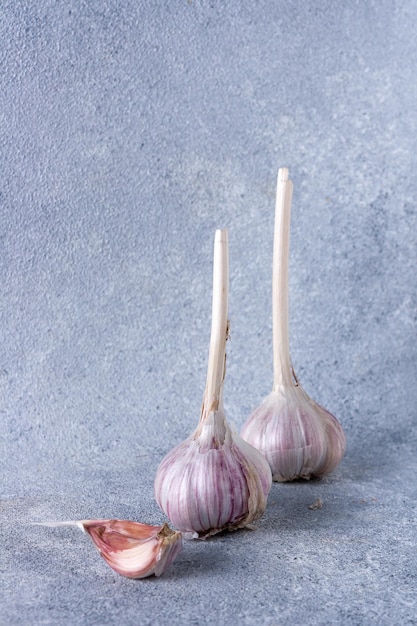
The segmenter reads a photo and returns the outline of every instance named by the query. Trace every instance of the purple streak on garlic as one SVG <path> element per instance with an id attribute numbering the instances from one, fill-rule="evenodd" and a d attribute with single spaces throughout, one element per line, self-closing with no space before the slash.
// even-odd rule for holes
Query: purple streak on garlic
<path id="1" fill-rule="evenodd" d="M 278 173 L 274 241 L 272 294 L 273 304 L 273 331 L 274 385 L 272 393 L 267 396 L 259 407 L 253 411 L 245 423 L 241 432 L 242 437 L 261 451 L 265 456 L 270 464 L 274 481 L 284 482 L 300 478 L 308 479 L 314 476 L 321 476 L 334 470 L 342 458 L 345 450 L 346 441 L 342 427 L 333 415 L 311 399 L 303 389 L 296 378 L 291 364 L 288 334 L 288 268 L 290 217 L 292 193 L 292 183 L 288 178 L 288 170 L 282 167 Z"/>
<path id="2" fill-rule="evenodd" d="M 103 520 L 88 520 L 46 523 L 41 525 L 53 527 L 64 526 L 76 526 L 89 535 L 107 564 L 118 573 L 129 578 L 144 578 L 152 575 L 161 576 L 175 559 L 182 548 L 182 537 L 180 532 L 171 530 L 165 522 L 162 526 L 154 526 L 125 520 L 111 519 Z"/>
<path id="3" fill-rule="evenodd" d="M 222 392 L 225 373 L 225 353 L 228 328 L 227 312 L 228 308 L 228 243 L 227 230 L 216 230 L 214 250 L 212 322 L 207 379 L 199 425 L 194 433 L 165 456 L 158 468 L 155 483 L 155 494 L 157 502 L 175 526 L 179 528 L 185 537 L 207 537 L 227 529 L 231 530 L 248 526 L 263 514 L 271 484 L 271 471 L 265 458 L 254 448 L 246 442 L 228 425 L 224 411 Z"/>
<path id="4" fill-rule="evenodd" d="M 271 485 L 271 471 L 266 461 L 258 451 L 246 442 L 228 425 L 223 410 L 209 412 L 202 426 L 192 435 L 168 454 L 160 464 L 155 483 L 155 492 L 158 503 L 174 525 L 182 531 L 186 537 L 197 536 L 203 537 L 212 535 L 227 529 L 241 528 L 247 526 L 262 515 L 266 507 L 266 501 Z"/>

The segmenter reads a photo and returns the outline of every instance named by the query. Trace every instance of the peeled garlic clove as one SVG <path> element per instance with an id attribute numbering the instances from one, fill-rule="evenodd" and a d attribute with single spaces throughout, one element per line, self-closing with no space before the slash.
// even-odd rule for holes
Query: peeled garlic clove
<path id="1" fill-rule="evenodd" d="M 344 433 L 340 424 L 332 414 L 309 398 L 300 385 L 291 387 L 280 387 L 267 396 L 259 407 L 252 412 L 241 431 L 242 436 L 264 454 L 271 467 L 274 481 L 283 482 L 301 478 L 308 479 L 314 476 L 319 477 L 331 472 L 336 468 L 344 454 L 346 442 Z"/>
<path id="2" fill-rule="evenodd" d="M 299 478 L 309 478 L 313 476 L 321 476 L 334 470 L 343 456 L 346 445 L 345 435 L 341 426 L 334 416 L 310 398 L 299 384 L 292 369 L 289 349 L 288 326 L 288 267 L 290 219 L 292 192 L 292 184 L 288 177 L 288 170 L 282 167 L 278 173 L 274 242 L 273 269 L 273 332 L 274 384 L 272 393 L 267 396 L 259 407 L 253 411 L 245 423 L 241 432 L 243 438 L 256 447 L 264 454 L 270 464 L 274 481 L 289 481 Z"/>
<path id="3" fill-rule="evenodd" d="M 157 502 L 175 526 L 187 537 L 206 537 L 227 529 L 231 530 L 249 525 L 263 514 L 272 480 L 270 467 L 261 453 L 246 442 L 228 426 L 223 407 L 222 391 L 225 372 L 225 353 L 228 328 L 227 312 L 228 290 L 228 243 L 226 230 L 218 230 L 215 237 L 213 279 L 213 310 L 207 379 L 199 425 L 194 433 L 165 457 L 158 468 L 155 483 L 155 494 Z"/>
<path id="4" fill-rule="evenodd" d="M 109 566 L 121 575 L 131 578 L 144 578 L 152 575 L 159 576 L 165 571 L 176 558 L 182 547 L 182 537 L 180 532 L 171 530 L 165 522 L 162 526 L 154 526 L 130 521 L 114 519 L 105 519 L 103 520 L 89 520 L 47 523 L 42 525 L 53 527 L 62 526 L 76 526 L 88 534 Z"/>

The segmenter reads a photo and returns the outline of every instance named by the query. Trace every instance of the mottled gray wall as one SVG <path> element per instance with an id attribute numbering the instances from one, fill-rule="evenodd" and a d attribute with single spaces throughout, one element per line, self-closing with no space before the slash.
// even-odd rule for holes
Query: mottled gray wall
<path id="1" fill-rule="evenodd" d="M 61 498 L 60 516 L 88 514 L 75 506 L 89 493 L 95 498 L 88 515 L 139 514 L 160 515 L 151 495 L 154 472 L 163 453 L 190 433 L 197 422 L 205 381 L 210 326 L 212 242 L 215 228 L 230 228 L 230 315 L 232 328 L 225 393 L 226 413 L 239 429 L 250 410 L 270 391 L 272 380 L 270 285 L 276 168 L 288 165 L 294 184 L 290 263 L 290 327 L 292 356 L 298 376 L 309 393 L 340 418 L 348 436 L 348 451 L 340 471 L 359 475 L 358 466 L 400 466 L 398 455 L 411 454 L 416 444 L 416 301 L 417 89 L 416 2 L 387 0 L 332 2 L 325 0 L 306 2 L 264 0 L 243 2 L 68 0 L 2 0 L 0 7 L 0 160 L 0 277 L 1 476 L 6 497 Z M 124 487 L 132 499 L 119 506 L 117 493 Z M 130 492 L 125 483 L 136 475 L 137 482 Z M 104 477 L 115 481 L 109 492 Z"/>

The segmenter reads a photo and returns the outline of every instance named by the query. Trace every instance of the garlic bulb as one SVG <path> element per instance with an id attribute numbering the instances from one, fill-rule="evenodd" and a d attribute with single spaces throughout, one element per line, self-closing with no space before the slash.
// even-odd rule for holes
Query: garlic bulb
<path id="1" fill-rule="evenodd" d="M 271 467 L 274 481 L 283 482 L 301 478 L 308 479 L 314 476 L 318 477 L 333 471 L 339 463 L 345 451 L 345 437 L 341 426 L 334 416 L 310 398 L 300 385 L 278 385 L 263 401 L 261 405 L 251 413 L 241 432 L 242 436 L 264 454 Z"/>
<path id="2" fill-rule="evenodd" d="M 216 230 L 214 252 L 212 322 L 207 380 L 199 424 L 194 433 L 165 456 L 158 468 L 155 481 L 155 494 L 158 504 L 177 528 L 187 537 L 206 537 L 227 529 L 231 530 L 248 526 L 263 514 L 271 484 L 271 471 L 265 458 L 254 448 L 242 439 L 228 424 L 224 413 L 222 391 L 225 372 L 225 352 L 228 329 L 227 311 L 228 307 L 228 243 L 227 230 Z"/>
<path id="3" fill-rule="evenodd" d="M 167 569 L 177 556 L 182 547 L 182 537 L 180 532 L 171 530 L 165 522 L 162 526 L 154 526 L 130 521 L 113 519 L 91 520 L 46 523 L 41 525 L 53 527 L 62 526 L 76 526 L 89 535 L 108 565 L 118 573 L 129 578 L 144 578 L 152 575 L 159 576 Z"/>
<path id="4" fill-rule="evenodd" d="M 288 266 L 290 217 L 292 193 L 292 183 L 288 178 L 288 170 L 282 167 L 278 173 L 277 194 L 275 220 L 273 265 L 273 331 L 274 385 L 272 393 L 267 396 L 259 407 L 253 411 L 245 423 L 241 432 L 242 437 L 262 452 L 270 464 L 274 480 L 280 482 L 323 475 L 333 471 L 343 456 L 346 444 L 344 432 L 340 424 L 332 414 L 311 399 L 299 384 L 291 365 L 288 335 Z"/>

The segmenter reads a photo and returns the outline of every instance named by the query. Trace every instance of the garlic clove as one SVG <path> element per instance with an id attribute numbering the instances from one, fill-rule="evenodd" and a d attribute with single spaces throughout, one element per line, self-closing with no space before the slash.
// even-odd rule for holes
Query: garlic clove
<path id="1" fill-rule="evenodd" d="M 154 526 L 131 521 L 114 519 L 103 519 L 101 520 L 87 520 L 64 522 L 55 522 L 43 524 L 50 527 L 63 526 L 75 526 L 88 534 L 108 565 L 118 573 L 129 578 L 144 578 L 152 575 L 161 576 L 175 559 L 182 548 L 182 537 L 180 532 L 171 530 L 165 522 L 162 526 Z"/>
<path id="2" fill-rule="evenodd" d="M 281 482 L 324 475 L 334 470 L 342 458 L 346 447 L 346 439 L 341 425 L 332 414 L 311 399 L 302 388 L 295 376 L 290 359 L 288 327 L 288 269 L 290 218 L 292 195 L 292 183 L 288 178 L 288 170 L 282 167 L 278 173 L 274 235 L 272 292 L 273 308 L 273 336 L 274 380 L 273 391 L 264 400 L 260 406 L 251 413 L 241 431 L 242 437 L 262 452 L 266 457 L 271 467 L 273 480 Z"/>
<path id="3" fill-rule="evenodd" d="M 165 522 L 162 526 L 152 526 L 129 521 L 115 520 L 91 520 L 83 523 L 84 529 L 88 533 L 108 565 L 121 575 L 132 578 L 142 578 L 152 575 L 159 576 L 169 567 L 180 551 L 182 546 L 181 532 L 171 530 Z"/>
<path id="4" fill-rule="evenodd" d="M 228 333 L 227 307 L 228 295 L 228 245 L 227 230 L 217 230 L 215 237 L 214 252 L 212 321 L 207 378 L 200 420 L 197 428 L 192 435 L 166 455 L 158 468 L 155 480 L 155 496 L 159 505 L 176 527 L 183 533 L 185 538 L 204 538 L 225 530 L 247 527 L 264 512 L 272 480 L 270 467 L 261 453 L 246 442 L 228 425 L 224 411 L 222 394 L 225 371 L 225 352 Z"/>

